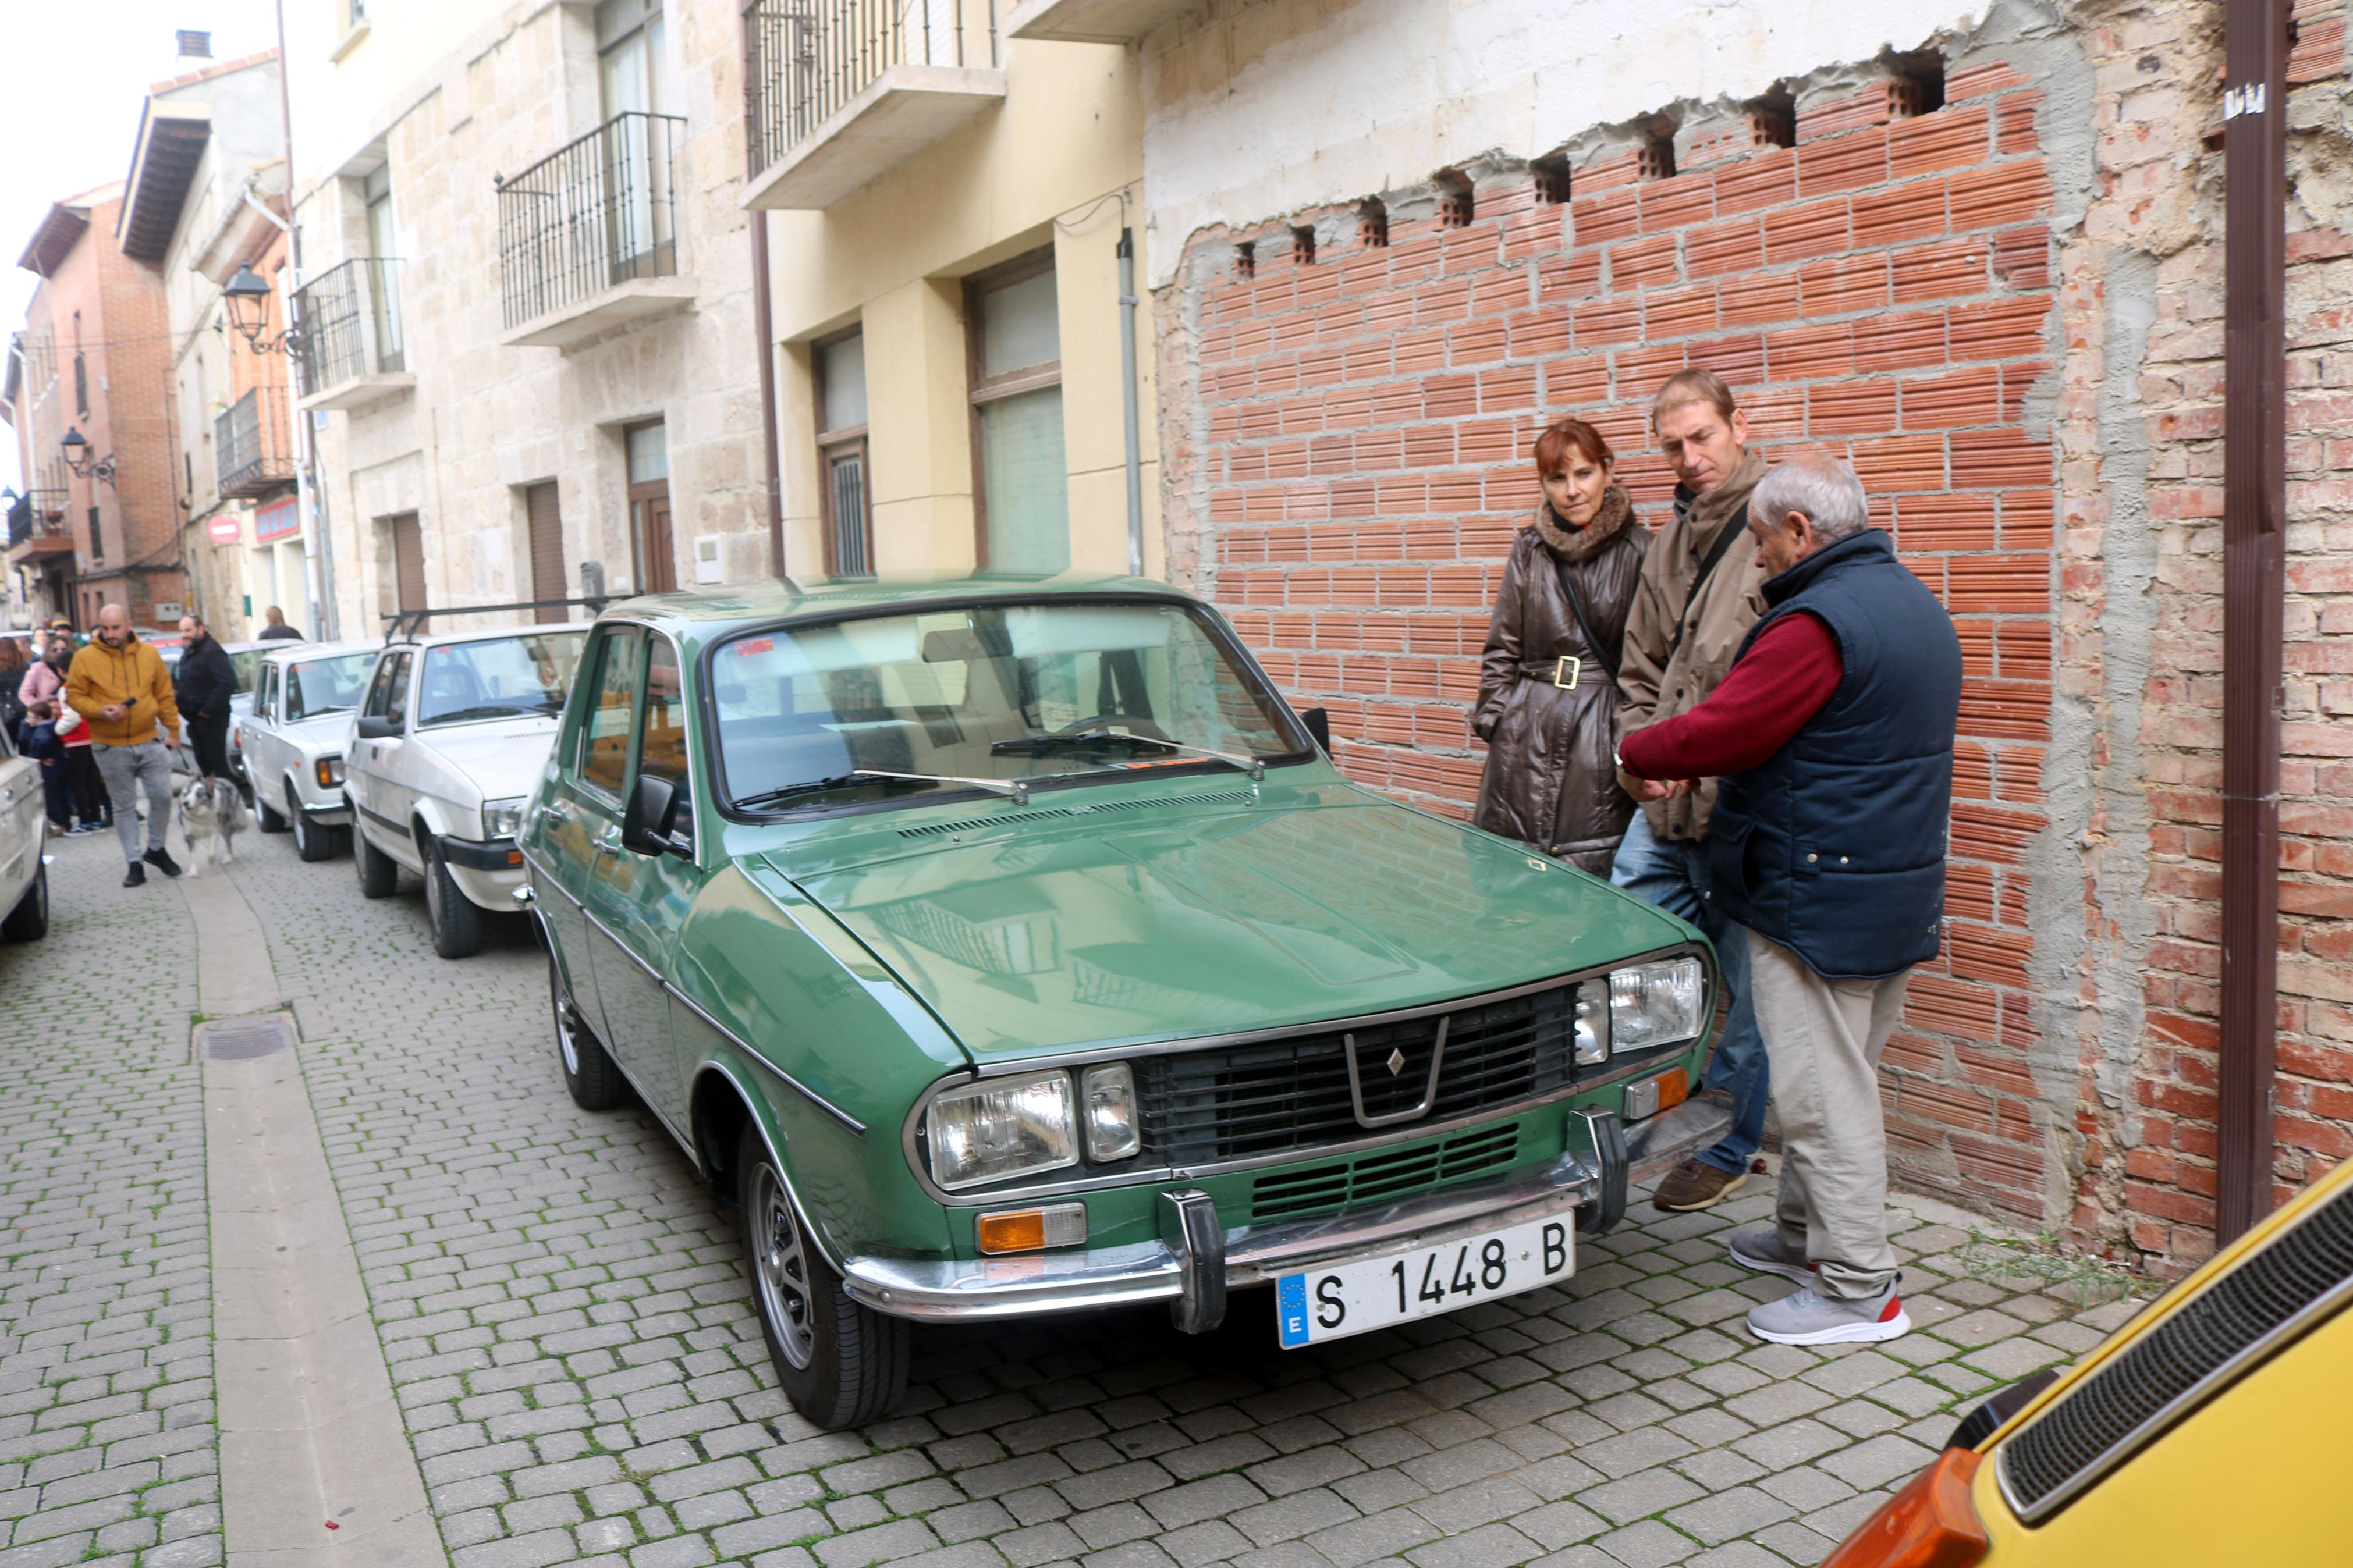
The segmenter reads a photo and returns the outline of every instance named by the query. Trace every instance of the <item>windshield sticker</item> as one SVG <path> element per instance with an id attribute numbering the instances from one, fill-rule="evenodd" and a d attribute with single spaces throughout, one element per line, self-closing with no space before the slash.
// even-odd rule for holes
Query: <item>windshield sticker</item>
<path id="1" fill-rule="evenodd" d="M 732 652 L 737 658 L 770 653 L 775 650 L 775 643 L 772 637 L 764 637 L 744 640 L 733 645 Z"/>

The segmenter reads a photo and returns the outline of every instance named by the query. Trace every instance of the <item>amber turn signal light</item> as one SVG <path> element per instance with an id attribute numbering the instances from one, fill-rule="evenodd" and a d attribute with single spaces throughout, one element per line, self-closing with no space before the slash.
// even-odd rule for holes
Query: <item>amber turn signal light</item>
<path id="1" fill-rule="evenodd" d="M 1624 1117 L 1628 1121 L 1641 1121 L 1683 1102 L 1688 1097 L 1688 1076 L 1684 1069 L 1678 1068 L 1654 1077 L 1627 1084 L 1624 1093 Z"/>
<path id="2" fill-rule="evenodd" d="M 1085 1205 L 1073 1203 L 980 1215 L 977 1223 L 977 1243 L 980 1252 L 992 1255 L 1029 1251 L 1084 1242 L 1087 1233 Z"/>
<path id="3" fill-rule="evenodd" d="M 1981 1456 L 1972 1449 L 1947 1449 L 1867 1521 L 1826 1559 L 1821 1568 L 1971 1568 L 1987 1555 L 1990 1541 L 1974 1509 L 1969 1489 Z"/>

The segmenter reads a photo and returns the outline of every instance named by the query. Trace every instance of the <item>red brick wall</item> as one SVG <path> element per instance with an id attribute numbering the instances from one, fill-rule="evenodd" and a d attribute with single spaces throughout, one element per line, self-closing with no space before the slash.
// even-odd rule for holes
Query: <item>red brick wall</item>
<path id="1" fill-rule="evenodd" d="M 1167 340 L 1194 349 L 1207 443 L 1186 454 L 1208 496 L 1196 571 L 1296 701 L 1330 707 L 1343 765 L 1363 783 L 1457 815 L 1467 814 L 1482 765 L 1464 722 L 1499 568 L 1536 492 L 1526 453 L 1544 422 L 1576 413 L 1609 432 L 1638 503 L 1658 515 L 1672 486 L 1645 428 L 1647 398 L 1674 368 L 1708 364 L 1733 383 L 1767 448 L 1828 447 L 1854 462 L 1904 556 L 1955 615 L 1966 657 L 1947 952 L 1915 976 L 1906 1027 L 1888 1052 L 1890 1129 L 1904 1170 L 2042 1223 L 2065 1193 L 2026 1058 L 2037 1028 L 2028 974 L 2026 846 L 2039 829 L 2052 689 L 2055 452 L 2048 433 L 2028 425 L 2029 393 L 2052 378 L 2051 190 L 2033 121 L 2039 94 L 2003 68 L 1955 74 L 1940 110 L 1891 122 L 1883 89 L 1800 115 L 1795 149 L 1738 150 L 1743 136 L 1713 139 L 1732 154 L 1641 181 L 1630 153 L 1577 169 L 1569 205 L 1541 205 L 1525 173 L 1483 181 L 1468 226 L 1393 217 L 1388 247 L 1365 249 L 1348 234 L 1301 266 L 1282 244 L 1261 243 L 1255 277 L 1206 288 L 1195 328 Z"/>

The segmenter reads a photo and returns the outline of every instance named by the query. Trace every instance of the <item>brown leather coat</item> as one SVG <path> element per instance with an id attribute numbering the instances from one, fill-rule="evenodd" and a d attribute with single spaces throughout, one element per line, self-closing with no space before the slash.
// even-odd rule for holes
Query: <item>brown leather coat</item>
<path id="1" fill-rule="evenodd" d="M 1479 826 L 1604 876 L 1634 807 L 1614 776 L 1612 721 L 1619 696 L 1606 659 L 1588 645 L 1559 582 L 1563 566 L 1572 579 L 1593 633 L 1614 649 L 1620 639 L 1650 540 L 1622 488 L 1612 485 L 1595 521 L 1581 530 L 1567 529 L 1541 501 L 1533 523 L 1516 534 L 1482 653 L 1481 687 L 1472 727 L 1490 746 L 1474 818 Z"/>

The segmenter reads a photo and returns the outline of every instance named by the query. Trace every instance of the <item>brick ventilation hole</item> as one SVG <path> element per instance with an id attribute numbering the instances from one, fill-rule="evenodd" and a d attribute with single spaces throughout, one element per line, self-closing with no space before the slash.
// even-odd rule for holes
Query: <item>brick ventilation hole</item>
<path id="1" fill-rule="evenodd" d="M 1635 156 L 1635 174 L 1638 180 L 1646 181 L 1670 179 L 1676 174 L 1672 135 L 1662 135 L 1651 138 L 1638 150 Z"/>
<path id="2" fill-rule="evenodd" d="M 1388 216 L 1385 205 L 1377 199 L 1368 199 L 1358 207 L 1357 235 L 1360 246 L 1367 249 L 1386 248 L 1389 242 Z"/>
<path id="3" fill-rule="evenodd" d="M 1565 205 L 1570 200 L 1571 174 L 1566 161 L 1557 159 L 1536 160 L 1531 166 L 1535 202 L 1540 205 Z"/>
<path id="4" fill-rule="evenodd" d="M 1255 277 L 1255 242 L 1238 242 L 1235 247 L 1233 262 L 1235 276 L 1240 280 L 1250 280 Z"/>
<path id="5" fill-rule="evenodd" d="M 1440 193 L 1439 204 L 1439 224 L 1440 228 L 1461 228 L 1470 226 L 1475 217 L 1474 197 L 1469 178 L 1458 173 L 1440 174 L 1437 182 Z"/>
<path id="6" fill-rule="evenodd" d="M 1292 255 L 1294 264 L 1301 266 L 1313 266 L 1316 258 L 1316 239 L 1313 226 L 1298 226 L 1292 230 Z"/>

